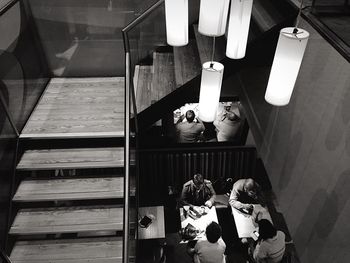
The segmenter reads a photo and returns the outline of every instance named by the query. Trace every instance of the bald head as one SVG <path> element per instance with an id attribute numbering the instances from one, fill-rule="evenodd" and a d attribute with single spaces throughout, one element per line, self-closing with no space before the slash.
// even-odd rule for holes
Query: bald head
<path id="1" fill-rule="evenodd" d="M 257 189 L 256 184 L 254 180 L 250 178 L 249 178 L 245 180 L 244 185 L 244 189 L 246 193 L 250 196 L 254 196 L 256 195 L 256 191 Z"/>

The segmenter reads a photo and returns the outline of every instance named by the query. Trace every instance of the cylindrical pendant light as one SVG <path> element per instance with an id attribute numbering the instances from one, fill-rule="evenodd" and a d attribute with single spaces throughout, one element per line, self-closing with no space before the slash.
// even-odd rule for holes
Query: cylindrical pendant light
<path id="1" fill-rule="evenodd" d="M 239 59 L 244 58 L 246 50 L 251 14 L 252 10 L 253 0 L 231 0 L 231 7 L 230 11 L 227 41 L 226 52 L 226 56 L 233 59 Z"/>
<path id="2" fill-rule="evenodd" d="M 183 46 L 188 44 L 188 0 L 165 0 L 165 9 L 166 25 L 167 43 L 172 46 Z"/>
<path id="3" fill-rule="evenodd" d="M 222 82 L 224 67 L 220 62 L 206 62 L 203 64 L 201 82 L 199 102 L 199 117 L 202 121 L 207 122 L 212 122 L 215 120 L 217 109 L 219 102 Z"/>
<path id="4" fill-rule="evenodd" d="M 293 90 L 298 74 L 309 37 L 309 33 L 303 29 L 289 27 L 281 30 L 271 70 L 267 88 L 265 95 L 265 100 L 269 103 L 276 106 L 283 106 L 289 103 Z"/>
<path id="5" fill-rule="evenodd" d="M 228 14 L 229 0 L 201 0 L 200 6 L 199 23 L 198 30 L 201 34 L 209 36 L 221 36 L 225 34 L 227 17 Z"/>

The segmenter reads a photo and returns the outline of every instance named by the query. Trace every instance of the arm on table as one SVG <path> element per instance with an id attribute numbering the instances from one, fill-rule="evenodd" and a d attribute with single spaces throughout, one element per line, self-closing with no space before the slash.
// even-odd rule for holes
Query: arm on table
<path id="1" fill-rule="evenodd" d="M 235 208 L 239 210 L 244 209 L 250 209 L 251 204 L 245 204 L 239 201 L 238 201 L 240 194 L 236 186 L 234 185 L 230 195 L 229 202 L 230 205 Z"/>
<path id="2" fill-rule="evenodd" d="M 188 195 L 189 195 L 187 187 L 186 188 L 184 184 L 182 191 L 180 201 L 181 206 L 186 206 L 184 205 L 192 206 L 192 204 L 191 204 L 187 201 L 188 199 Z"/>
<path id="3" fill-rule="evenodd" d="M 211 197 L 210 198 L 210 199 L 205 202 L 205 205 L 209 207 L 209 208 L 214 204 L 216 197 L 216 193 L 213 187 L 211 182 L 209 180 L 209 183 L 207 183 L 207 187 L 209 188 Z M 210 204 L 211 205 L 207 204 L 209 200 Z"/>

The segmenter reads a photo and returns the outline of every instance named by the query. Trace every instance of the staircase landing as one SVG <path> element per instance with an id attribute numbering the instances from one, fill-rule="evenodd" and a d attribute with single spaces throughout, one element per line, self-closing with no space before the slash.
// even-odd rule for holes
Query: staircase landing
<path id="1" fill-rule="evenodd" d="M 38 139 L 51 138 L 84 138 L 107 137 L 124 137 L 124 77 L 110 77 L 108 78 L 55 78 L 51 80 L 39 102 L 22 132 L 20 138 L 34 138 Z"/>

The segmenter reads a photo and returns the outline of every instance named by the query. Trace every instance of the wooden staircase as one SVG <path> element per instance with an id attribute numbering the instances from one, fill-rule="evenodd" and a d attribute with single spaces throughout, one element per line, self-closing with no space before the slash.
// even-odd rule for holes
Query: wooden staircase
<path id="1" fill-rule="evenodd" d="M 61 263 L 122 262 L 123 207 L 124 191 L 124 148 L 122 143 L 116 139 L 124 135 L 123 131 L 117 122 L 123 121 L 123 117 L 124 81 L 120 78 L 113 82 L 109 77 L 104 83 L 102 78 L 95 80 L 88 78 L 86 82 L 82 79 L 69 79 L 59 80 L 61 87 L 49 85 L 32 115 L 26 126 L 28 133 L 21 138 L 26 141 L 36 139 L 31 148 L 26 146 L 17 164 L 16 173 L 17 186 L 12 199 L 12 224 L 9 230 L 9 239 L 12 249 L 9 257 L 13 263 L 35 263 L 40 262 Z M 109 118 L 108 133 L 103 132 L 90 121 L 96 117 L 97 124 L 100 120 L 98 116 L 105 117 L 105 112 Z M 64 112 L 69 119 L 76 118 L 77 125 L 71 130 L 61 128 L 66 125 L 57 109 Z M 66 148 L 49 148 L 50 143 L 63 137 L 70 142 Z M 79 122 L 82 115 L 90 128 L 89 135 L 79 128 Z M 36 125 L 45 125 L 46 121 L 57 127 L 56 129 L 51 128 L 45 132 L 41 129 L 30 129 Z M 76 138 L 84 138 L 86 147 L 75 147 Z M 106 142 L 99 144 L 98 139 L 110 141 L 110 147 L 106 147 Z M 135 195 L 135 185 L 132 180 L 132 195 Z M 74 111 L 80 105 L 84 110 Z M 90 146 L 91 139 L 95 140 L 93 144 L 95 148 Z M 58 80 L 54 79 L 49 83 L 57 83 Z M 63 100 L 63 106 L 57 102 Z M 46 147 L 40 147 L 41 141 Z M 101 109 L 97 113 L 94 109 Z M 58 124 L 54 123 L 56 117 Z M 54 100 L 50 105 L 49 100 Z M 106 98 L 107 93 L 110 98 Z"/>

